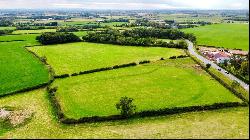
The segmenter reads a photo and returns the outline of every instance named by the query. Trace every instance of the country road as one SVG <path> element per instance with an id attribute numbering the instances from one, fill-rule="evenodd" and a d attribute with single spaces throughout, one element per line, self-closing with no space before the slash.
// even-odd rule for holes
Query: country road
<path id="1" fill-rule="evenodd" d="M 188 50 L 190 54 L 191 54 L 206 64 L 208 64 L 208 63 L 212 65 L 210 66 L 214 68 L 224 75 L 232 80 L 235 80 L 240 83 L 241 86 L 248 91 L 249 91 L 249 85 L 245 83 L 244 82 L 233 75 L 229 73 L 229 74 L 224 73 L 226 72 L 226 70 L 220 67 L 211 61 L 200 55 L 196 52 L 192 42 L 191 42 L 188 40 L 185 41 L 188 43 Z M 221 69 L 221 71 L 217 70 L 220 69 Z"/>

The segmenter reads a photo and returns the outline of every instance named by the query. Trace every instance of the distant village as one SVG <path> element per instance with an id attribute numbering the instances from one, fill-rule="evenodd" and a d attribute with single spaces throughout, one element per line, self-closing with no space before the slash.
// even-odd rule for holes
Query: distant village
<path id="1" fill-rule="evenodd" d="M 222 63 L 226 61 L 229 61 L 231 59 L 240 59 L 247 60 L 248 53 L 249 53 L 248 51 L 236 50 L 231 50 L 222 48 L 218 48 L 208 47 L 200 46 L 198 50 L 200 54 L 201 53 L 204 56 L 209 60 L 214 62 L 218 64 Z"/>

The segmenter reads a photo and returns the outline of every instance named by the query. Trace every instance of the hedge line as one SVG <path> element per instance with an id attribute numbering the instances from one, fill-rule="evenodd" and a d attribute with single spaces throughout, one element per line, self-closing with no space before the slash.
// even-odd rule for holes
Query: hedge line
<path id="1" fill-rule="evenodd" d="M 57 88 L 50 88 L 50 86 L 47 86 L 46 91 L 47 89 L 49 99 L 52 105 L 52 107 L 54 111 L 56 114 L 56 115 L 60 121 L 63 121 L 65 117 L 65 116 L 62 111 L 59 103 L 56 97 L 55 98 L 55 94 L 57 90 Z"/>
<path id="2" fill-rule="evenodd" d="M 11 40 L 9 41 L 0 41 L 1 42 L 9 42 L 22 41 L 26 41 L 24 40 Z"/>
<path id="3" fill-rule="evenodd" d="M 41 88 L 45 87 L 51 83 L 52 83 L 51 79 L 49 82 L 43 83 L 36 86 L 29 87 L 21 89 L 16 91 L 10 92 L 0 95 L 0 99 L 2 97 L 10 96 L 14 94 L 23 93 L 21 92 L 26 92 Z"/>
<path id="4" fill-rule="evenodd" d="M 108 67 L 95 69 L 92 70 L 82 71 L 78 73 L 69 74 L 57 75 L 53 77 L 57 78 L 66 78 L 72 76 L 76 76 L 85 74 L 89 74 L 92 73 L 105 71 L 110 70 L 122 68 L 134 66 L 144 64 L 150 63 L 153 61 L 147 60 L 142 60 L 144 61 L 140 61 L 139 63 L 134 62 L 126 64 L 116 65 L 112 67 Z M 176 60 L 176 58 L 181 58 L 190 57 L 187 55 L 182 55 L 178 56 L 174 56 Z M 163 58 L 161 58 L 158 60 L 157 61 L 165 60 L 165 58 L 161 57 Z M 168 58 L 171 59 L 171 58 L 172 57 Z"/>
<path id="5" fill-rule="evenodd" d="M 207 69 L 206 66 L 205 66 L 193 57 L 190 55 L 191 58 L 198 64 L 208 73 L 216 80 L 226 88 L 230 90 L 232 93 L 243 101 L 249 104 L 249 100 L 245 98 L 242 94 L 238 92 L 233 88 L 225 82 L 219 77 Z"/>

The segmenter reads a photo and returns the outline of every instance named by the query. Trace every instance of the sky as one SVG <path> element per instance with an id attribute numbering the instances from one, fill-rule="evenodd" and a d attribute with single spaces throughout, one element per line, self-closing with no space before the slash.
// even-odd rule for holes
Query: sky
<path id="1" fill-rule="evenodd" d="M 249 9 L 249 0 L 0 0 L 0 9 L 14 9 L 18 8 L 35 9 L 39 8 L 40 9 L 46 8 L 50 9 L 55 8 L 71 8 L 92 9 L 119 9 L 123 10 L 136 9 L 188 9 L 202 9 L 207 10 L 212 9 L 216 10 L 223 9 Z"/>

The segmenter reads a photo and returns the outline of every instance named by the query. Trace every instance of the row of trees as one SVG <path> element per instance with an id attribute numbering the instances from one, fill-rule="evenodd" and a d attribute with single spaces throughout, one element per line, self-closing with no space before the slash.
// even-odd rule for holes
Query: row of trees
<path id="1" fill-rule="evenodd" d="M 119 30 L 111 29 L 107 29 L 102 31 L 90 32 L 85 36 L 83 38 L 84 41 L 100 43 L 118 44 L 121 45 L 142 46 L 157 46 L 173 48 L 187 48 L 187 45 L 185 41 L 177 41 L 177 44 L 172 41 L 168 42 L 160 40 L 157 39 L 160 38 L 164 38 L 176 40 L 177 39 L 182 39 L 186 37 L 192 38 L 185 34 L 182 34 L 182 32 L 175 30 L 169 30 L 163 31 L 165 30 L 139 28 L 141 29 L 126 30 L 121 32 Z"/>
<path id="2" fill-rule="evenodd" d="M 36 38 L 40 43 L 45 45 L 52 44 L 66 43 L 73 42 L 77 42 L 82 40 L 79 37 L 72 33 L 60 32 L 47 32 L 49 33 L 44 33 Z"/>
<path id="3" fill-rule="evenodd" d="M 148 28 L 134 28 L 136 29 L 128 30 L 124 31 L 122 34 L 127 37 L 149 37 L 165 39 L 177 40 L 178 39 L 187 39 L 193 42 L 197 41 L 196 40 L 196 37 L 192 34 L 185 33 L 177 29 L 166 29 Z"/>
<path id="4" fill-rule="evenodd" d="M 11 34 L 13 31 L 14 30 L 0 30 L 0 35 Z"/>
<path id="5" fill-rule="evenodd" d="M 0 27 L 4 27 L 11 26 L 14 24 L 12 20 L 6 19 L 0 19 Z"/>
<path id="6" fill-rule="evenodd" d="M 219 64 L 219 65 L 227 70 L 231 73 L 233 74 L 237 77 L 243 80 L 244 81 L 249 82 L 249 59 L 248 55 L 247 58 L 243 59 L 235 56 L 233 57 L 229 60 L 225 60 L 224 62 Z"/>
<path id="7" fill-rule="evenodd" d="M 129 22 L 129 19 L 119 18 L 117 19 L 106 19 L 103 21 L 104 23 L 117 22 Z"/>
<path id="8" fill-rule="evenodd" d="M 58 27 L 56 31 L 59 32 L 76 32 L 80 30 L 76 27 L 74 26 L 67 26 L 65 27 Z"/>

